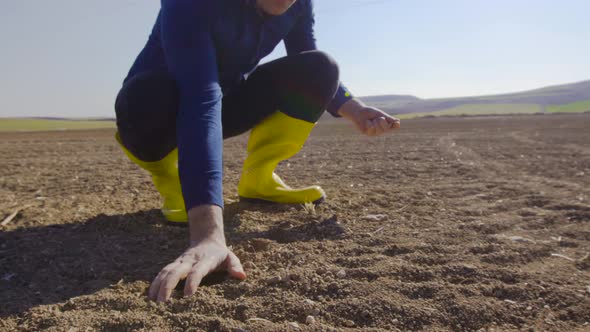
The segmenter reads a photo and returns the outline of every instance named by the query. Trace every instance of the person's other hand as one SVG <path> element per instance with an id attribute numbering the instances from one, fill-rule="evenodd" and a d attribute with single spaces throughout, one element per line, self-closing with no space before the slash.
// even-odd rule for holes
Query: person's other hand
<path id="1" fill-rule="evenodd" d="M 396 129 L 400 128 L 401 124 L 400 120 L 392 116 L 381 110 L 374 107 L 367 106 L 354 99 L 352 99 L 343 105 L 342 109 L 338 112 L 341 116 L 352 122 L 361 133 L 370 136 L 378 136 L 392 131 Z"/>

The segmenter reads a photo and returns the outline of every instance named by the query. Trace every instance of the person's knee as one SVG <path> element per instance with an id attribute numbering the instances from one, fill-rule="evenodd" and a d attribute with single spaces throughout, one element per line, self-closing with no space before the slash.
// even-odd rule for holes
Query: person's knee
<path id="1" fill-rule="evenodd" d="M 332 96 L 338 88 L 339 78 L 339 67 L 335 59 L 327 53 L 319 50 L 313 50 L 300 53 L 309 59 L 306 60 L 310 67 L 309 69 L 313 75 L 315 80 L 322 83 L 321 85 L 328 88 L 326 92 Z"/>
<path id="2" fill-rule="evenodd" d="M 125 82 L 117 97 L 115 104 L 115 110 L 118 122 L 123 123 L 129 121 L 135 122 L 138 125 L 137 121 L 141 121 L 145 126 L 153 125 L 157 126 L 174 119 L 177 111 L 178 103 L 178 93 L 175 81 L 169 74 L 160 72 L 154 73 L 147 72 L 136 75 Z"/>
<path id="3" fill-rule="evenodd" d="M 178 91 L 175 80 L 167 73 L 153 72 L 139 74 L 127 80 L 124 84 L 116 99 L 115 106 L 117 125 L 122 142 L 132 153 L 144 160 L 149 160 L 161 158 L 176 146 L 176 117 L 178 109 Z"/>

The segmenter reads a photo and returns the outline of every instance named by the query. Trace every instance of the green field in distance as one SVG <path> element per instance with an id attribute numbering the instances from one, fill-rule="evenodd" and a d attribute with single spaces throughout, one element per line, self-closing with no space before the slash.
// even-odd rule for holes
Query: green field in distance
<path id="1" fill-rule="evenodd" d="M 590 100 L 587 100 L 561 105 L 551 105 L 546 107 L 544 113 L 541 106 L 537 104 L 467 104 L 440 111 L 419 113 L 402 114 L 396 116 L 402 119 L 408 119 L 429 116 L 458 116 L 495 115 L 518 114 L 549 113 L 578 113 L 590 111 Z"/>
<path id="2" fill-rule="evenodd" d="M 547 111 L 552 113 L 575 112 L 577 113 L 590 111 L 590 100 L 584 100 L 586 101 L 581 101 L 563 105 L 549 106 L 547 107 Z"/>
<path id="3" fill-rule="evenodd" d="M 107 120 L 61 120 L 45 119 L 23 118 L 0 118 L 0 131 L 5 132 L 32 131 L 44 131 L 67 130 L 97 129 L 108 128 L 115 128 L 115 122 Z"/>
<path id="4" fill-rule="evenodd" d="M 0 132 L 39 131 L 74 130 L 116 128 L 115 121 L 111 120 L 82 120 L 27 118 L 0 118 Z M 524 114 L 540 113 L 544 111 L 541 106 L 537 104 L 465 104 L 444 110 L 432 112 L 423 112 L 395 115 L 402 119 L 409 119 L 430 116 L 466 116 L 489 115 Z M 545 108 L 545 113 L 577 113 L 590 111 L 590 100 L 581 101 L 562 105 L 552 105 Z"/>
<path id="5" fill-rule="evenodd" d="M 407 119 L 428 116 L 455 116 L 468 115 L 472 116 L 477 115 L 486 115 L 519 114 L 529 114 L 541 112 L 541 107 L 536 104 L 466 104 L 448 109 L 434 112 L 404 114 L 397 116 L 403 119 Z"/>

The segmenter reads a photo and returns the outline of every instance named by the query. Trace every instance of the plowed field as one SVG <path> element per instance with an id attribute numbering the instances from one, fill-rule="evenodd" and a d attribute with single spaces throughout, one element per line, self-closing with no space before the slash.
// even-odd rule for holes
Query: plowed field
<path id="1" fill-rule="evenodd" d="M 327 191 L 327 201 L 314 209 L 297 206 L 276 206 L 239 202 L 236 190 L 248 136 L 225 140 L 224 160 L 225 222 L 228 241 L 245 266 L 248 278 L 242 282 L 215 275 L 192 298 L 181 298 L 181 287 L 170 303 L 156 304 L 145 298 L 149 283 L 162 267 L 175 259 L 188 245 L 187 229 L 165 225 L 159 211 L 159 197 L 146 173 L 129 162 L 115 143 L 113 130 L 22 133 L 0 133 L 0 222 L 20 208 L 16 216 L 0 229 L 0 330 L 103 331 L 284 331 L 329 330 L 406 331 L 590 331 L 590 114 L 422 119 L 403 121 L 401 131 L 377 139 L 358 135 L 344 120 L 321 121 L 299 155 L 280 164 L 277 172 L 291 186 L 319 184 Z"/>

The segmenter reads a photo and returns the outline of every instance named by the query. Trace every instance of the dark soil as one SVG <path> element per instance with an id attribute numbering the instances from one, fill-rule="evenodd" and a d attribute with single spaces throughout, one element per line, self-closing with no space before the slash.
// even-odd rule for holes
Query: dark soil
<path id="1" fill-rule="evenodd" d="M 314 210 L 300 206 L 277 206 L 238 202 L 236 190 L 247 141 L 247 135 L 225 141 L 225 220 L 227 239 L 244 264 L 249 278 L 241 283 L 216 274 L 191 298 L 182 298 L 180 289 L 169 304 L 155 304 L 144 296 L 152 278 L 187 247 L 187 229 L 165 225 L 159 211 L 159 198 L 147 174 L 130 163 L 115 143 L 113 130 L 0 134 L 0 222 L 18 208 L 23 208 L 11 222 L 0 228 L 0 330 L 103 331 L 161 330 L 166 331 L 284 331 L 288 330 L 449 331 L 590 331 L 590 115 L 537 116 L 429 119 L 404 121 L 402 130 L 386 137 L 371 138 L 357 135 L 344 120 L 321 121 L 300 154 L 280 165 L 277 172 L 291 185 L 321 184 L 329 199 Z M 308 315 L 314 316 L 315 324 L 305 323 Z"/>

